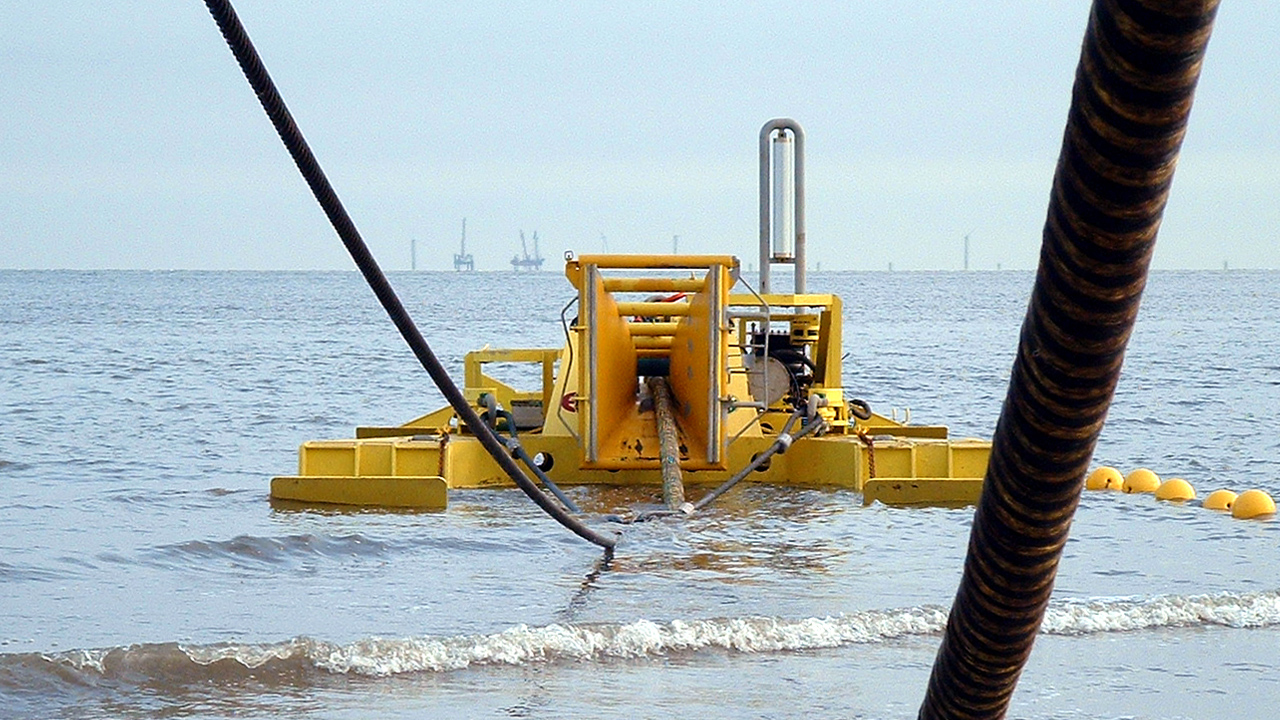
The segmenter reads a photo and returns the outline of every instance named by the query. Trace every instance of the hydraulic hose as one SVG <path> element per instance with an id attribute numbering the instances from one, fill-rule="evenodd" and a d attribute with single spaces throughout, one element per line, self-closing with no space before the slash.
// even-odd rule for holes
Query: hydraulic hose
<path id="1" fill-rule="evenodd" d="M 233 54 L 294 161 L 363 276 L 406 342 L 458 415 L 507 475 L 544 511 L 580 537 L 607 549 L 615 547 L 618 537 L 601 535 L 567 513 L 541 491 L 520 469 L 495 433 L 481 421 L 452 380 L 414 324 L 369 250 L 326 177 L 287 108 L 229 1 L 225 0 L 206 0 L 206 4 Z"/>
<path id="2" fill-rule="evenodd" d="M 768 462 L 773 455 L 785 452 L 794 441 L 812 434 L 825 426 L 825 421 L 816 415 L 793 436 L 789 432 L 804 411 L 800 408 L 791 415 L 774 441 L 766 450 L 758 454 L 745 466 L 727 480 L 700 499 L 697 503 L 684 503 L 678 507 L 651 511 L 640 514 L 631 522 L 643 522 L 657 518 L 683 515 L 688 516 L 704 508 L 737 485 L 751 473 Z"/>
<path id="3" fill-rule="evenodd" d="M 825 425 L 825 421 L 816 415 L 793 436 L 788 433 L 797 415 L 793 415 L 775 440 L 766 450 L 755 457 L 747 466 L 695 503 L 689 511 L 691 513 L 702 509 L 737 485 L 753 471 L 762 466 L 775 454 L 784 453 L 794 441 L 804 437 L 815 432 Z"/>
<path id="4" fill-rule="evenodd" d="M 1119 377 L 1125 348 L 1132 330 L 1218 2 L 1214 0 L 1095 0 L 1090 14 L 1045 226 L 1040 262 L 972 528 L 964 570 L 920 711 L 919 718 L 1003 718 L 1040 626 L 1089 463 Z"/>
<path id="5" fill-rule="evenodd" d="M 522 461 L 544 486 L 550 492 L 572 513 L 581 513 L 580 509 L 558 486 L 533 459 L 518 438 L 516 424 L 512 412 L 505 410 L 494 410 L 494 416 L 502 418 L 506 421 L 510 438 L 503 442 L 513 455 Z"/>

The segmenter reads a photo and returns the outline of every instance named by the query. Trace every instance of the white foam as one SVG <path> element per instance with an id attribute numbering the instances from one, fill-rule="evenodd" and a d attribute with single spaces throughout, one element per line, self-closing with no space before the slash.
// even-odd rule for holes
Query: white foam
<path id="1" fill-rule="evenodd" d="M 719 619 L 674 620 L 664 623 L 644 619 L 622 624 L 515 626 L 494 634 L 411 638 L 368 638 L 345 644 L 302 638 L 274 644 L 225 644 L 179 647 L 194 662 L 204 666 L 228 659 L 256 669 L 273 661 L 298 661 L 331 673 L 382 676 L 406 673 L 454 671 L 481 665 L 521 665 L 543 662 L 644 658 L 714 649 L 745 653 L 800 651 L 888 641 L 902 637 L 940 634 L 945 626 L 948 610 L 938 607 L 921 607 L 898 610 L 866 611 L 847 615 L 794 619 L 755 616 Z M 1050 634 L 1071 635 L 1134 631 L 1152 628 L 1215 625 L 1244 628 L 1280 626 L 1280 591 L 1255 593 L 1059 601 L 1050 605 L 1040 631 Z M 101 670 L 103 657 L 90 651 L 62 654 L 63 660 Z"/>
<path id="2" fill-rule="evenodd" d="M 284 643 L 248 645 L 236 644 L 204 645 L 179 645 L 179 650 L 197 664 L 208 665 L 224 660 L 234 660 L 251 669 L 260 667 L 273 660 L 286 660 L 301 654 L 305 654 L 312 641 L 304 638 L 299 638 Z"/>
<path id="3" fill-rule="evenodd" d="M 105 673 L 105 660 L 108 654 L 114 650 L 110 648 L 103 648 L 101 649 L 79 649 L 51 654 L 43 654 L 42 656 L 46 661 L 68 665 L 78 670 L 92 669 L 101 675 Z"/>
<path id="4" fill-rule="evenodd" d="M 711 648 L 750 653 L 803 650 L 882 641 L 900 636 L 938 633 L 947 619 L 941 608 L 916 608 L 902 611 L 874 611 L 845 616 L 794 620 L 764 617 L 699 620 L 676 620 L 666 624 L 645 620 L 619 625 L 574 626 L 557 624 L 539 627 L 517 626 L 496 634 L 448 638 L 368 639 L 345 645 L 317 643 L 309 655 L 316 666 L 331 672 L 382 675 L 415 672 L 457 670 L 473 665 L 512 665 L 559 660 L 585 660 L 643 658 L 674 652 L 692 652 Z"/>
<path id="5" fill-rule="evenodd" d="M 1202 625 L 1217 625 L 1233 627 L 1263 627 L 1280 625 L 1280 592 L 1270 591 L 1257 593 L 1184 596 L 1163 596 L 1145 599 L 1098 600 L 1086 602 L 1066 602 L 1050 604 L 1040 631 L 1051 634 L 1074 635 L 1107 632 L 1128 631 L 1160 627 L 1182 627 Z"/>

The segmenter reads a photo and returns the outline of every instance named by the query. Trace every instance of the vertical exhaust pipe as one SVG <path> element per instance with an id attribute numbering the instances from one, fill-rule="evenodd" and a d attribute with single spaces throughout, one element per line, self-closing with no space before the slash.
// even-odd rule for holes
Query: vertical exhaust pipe
<path id="1" fill-rule="evenodd" d="M 804 131 L 796 121 L 788 118 L 777 118 L 764 123 L 759 136 L 759 222 L 760 226 L 759 251 L 760 266 L 759 289 L 762 294 L 770 293 L 770 265 L 775 264 L 794 264 L 794 293 L 806 293 L 806 249 L 804 170 Z M 786 162 L 789 154 L 792 163 Z"/>

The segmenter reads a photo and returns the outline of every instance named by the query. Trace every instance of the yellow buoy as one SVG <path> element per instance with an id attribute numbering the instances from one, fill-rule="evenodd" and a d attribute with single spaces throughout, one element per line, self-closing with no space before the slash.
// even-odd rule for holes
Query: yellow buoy
<path id="1" fill-rule="evenodd" d="M 1276 514 L 1276 505 L 1273 499 L 1266 492 L 1259 490 L 1248 490 L 1238 496 L 1232 507 L 1232 517 L 1247 519 Z"/>
<path id="2" fill-rule="evenodd" d="M 1203 507 L 1214 510 L 1230 511 L 1237 498 L 1237 494 L 1231 490 L 1221 489 L 1213 492 L 1203 500 Z"/>
<path id="3" fill-rule="evenodd" d="M 1185 480 L 1181 478 L 1172 478 L 1162 483 L 1155 491 L 1155 496 L 1157 500 L 1180 501 L 1193 500 L 1196 496 L 1194 488 Z"/>
<path id="4" fill-rule="evenodd" d="M 1113 467 L 1108 466 L 1104 466 L 1096 469 L 1087 476 L 1086 483 L 1086 489 L 1091 490 L 1120 490 L 1123 483 L 1123 477 L 1119 471 Z"/>
<path id="5" fill-rule="evenodd" d="M 1160 478 L 1152 471 L 1146 468 L 1139 468 L 1129 473 L 1125 478 L 1122 487 L 1123 492 L 1128 493 L 1151 493 L 1156 491 L 1160 484 Z"/>

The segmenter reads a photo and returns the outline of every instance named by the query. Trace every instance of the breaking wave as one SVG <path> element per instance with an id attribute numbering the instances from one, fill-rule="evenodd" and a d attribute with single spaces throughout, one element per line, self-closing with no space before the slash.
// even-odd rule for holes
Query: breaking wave
<path id="1" fill-rule="evenodd" d="M 348 676 L 372 677 L 457 671 L 476 666 L 516 666 L 564 661 L 604 662 L 713 651 L 744 653 L 793 652 L 890 641 L 903 637 L 941 634 L 948 612 L 939 606 L 867 612 L 832 617 L 796 619 L 749 617 L 658 622 L 643 620 L 620 624 L 516 626 L 495 634 L 405 638 L 369 638 L 344 644 L 303 637 L 277 643 L 147 644 L 102 649 L 0 655 L 0 695 L 56 690 L 58 684 L 81 688 L 129 685 L 152 688 L 176 688 L 241 681 L 282 685 L 309 685 L 321 677 Z M 1080 635 L 1148 629 L 1205 626 L 1255 628 L 1280 626 L 1280 590 L 1255 593 L 1058 602 L 1049 608 L 1041 631 L 1055 635 Z"/>
<path id="2" fill-rule="evenodd" d="M 1165 596 L 1143 599 L 1119 599 L 1084 601 L 1066 601 L 1050 604 L 1041 627 L 1041 633 L 1056 635 L 1082 635 L 1107 632 L 1118 632 L 1167 627 L 1218 626 L 1241 628 L 1280 626 L 1280 590 L 1255 593 L 1179 596 Z"/>

